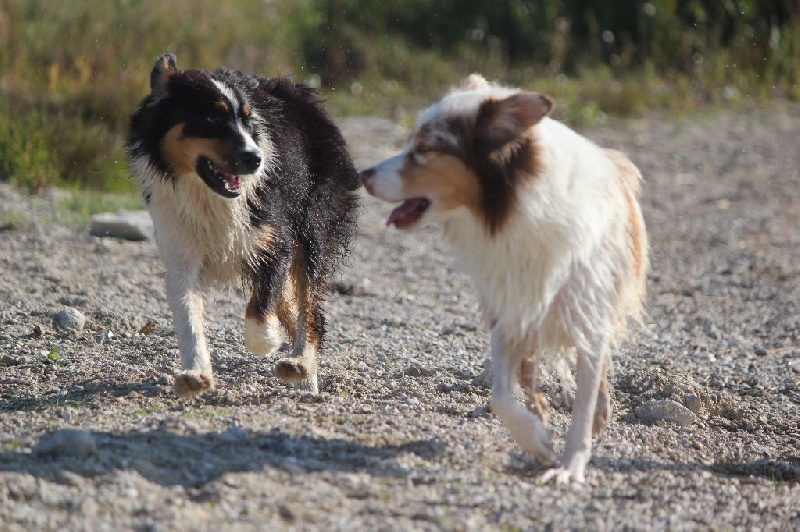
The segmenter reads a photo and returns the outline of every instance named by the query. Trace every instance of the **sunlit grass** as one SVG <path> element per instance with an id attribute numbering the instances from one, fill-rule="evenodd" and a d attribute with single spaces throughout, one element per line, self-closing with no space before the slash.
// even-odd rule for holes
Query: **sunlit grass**
<path id="1" fill-rule="evenodd" d="M 430 27 L 427 11 L 413 7 L 434 5 L 427 1 L 372 3 L 361 0 L 245 0 L 221 3 L 215 0 L 107 1 L 0 0 L 0 178 L 33 191 L 52 186 L 74 186 L 132 197 L 136 190 L 126 165 L 123 143 L 129 117 L 148 90 L 149 73 L 155 58 L 165 51 L 175 52 L 182 68 L 214 68 L 222 65 L 269 77 L 285 73 L 322 88 L 334 116 L 380 115 L 405 123 L 413 122 L 415 114 L 471 72 L 481 72 L 489 79 L 550 94 L 557 102 L 556 116 L 574 125 L 595 123 L 609 116 L 637 117 L 655 109 L 687 114 L 705 106 L 757 104 L 775 98 L 800 99 L 800 25 L 788 26 L 769 36 L 769 54 L 756 55 L 758 37 L 741 30 L 726 49 L 715 45 L 717 35 L 670 25 L 637 53 L 624 47 L 613 58 L 603 54 L 599 26 L 590 47 L 572 41 L 576 29 L 542 26 L 543 21 L 561 23 L 543 7 L 535 12 L 545 49 L 524 60 L 511 61 L 501 45 L 487 37 L 479 41 L 470 36 L 475 28 L 450 24 L 449 29 L 464 34 L 463 43 L 446 46 L 402 35 L 416 16 L 420 27 Z M 73 205 L 84 218 L 98 207 L 96 199 Z M 384 9 L 404 13 L 401 22 L 386 21 Z M 662 14 L 666 2 L 654 2 Z M 646 51 L 646 61 L 634 59 Z"/>

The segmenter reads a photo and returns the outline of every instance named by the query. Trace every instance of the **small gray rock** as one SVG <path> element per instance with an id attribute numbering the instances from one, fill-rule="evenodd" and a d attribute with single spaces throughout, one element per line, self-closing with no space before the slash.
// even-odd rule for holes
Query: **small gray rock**
<path id="1" fill-rule="evenodd" d="M 475 418 L 480 417 L 487 414 L 491 412 L 491 406 L 487 405 L 477 407 L 473 410 L 467 413 L 467 417 L 471 418 Z"/>
<path id="2" fill-rule="evenodd" d="M 85 458 L 97 452 L 97 447 L 94 436 L 88 431 L 76 429 L 61 429 L 42 437 L 39 442 L 32 450 L 33 454 L 40 456 L 66 457 Z"/>
<path id="3" fill-rule="evenodd" d="M 79 332 L 84 328 L 86 320 L 83 314 L 75 308 L 69 307 L 65 307 L 54 316 L 53 320 L 55 325 L 60 329 L 66 332 Z"/>
<path id="4" fill-rule="evenodd" d="M 115 213 L 102 213 L 92 216 L 91 223 L 90 234 L 94 236 L 105 237 L 111 237 L 134 241 L 140 241 L 152 238 L 153 234 L 153 223 L 147 211 L 128 211 L 122 210 Z"/>
<path id="5" fill-rule="evenodd" d="M 487 357 L 484 361 L 484 371 L 480 374 L 473 378 L 471 382 L 472 386 L 479 387 L 487 388 L 491 388 L 492 384 L 491 358 Z"/>
<path id="6" fill-rule="evenodd" d="M 643 404 L 636 410 L 636 416 L 644 422 L 649 424 L 664 421 L 675 423 L 682 426 L 687 426 L 693 423 L 697 416 L 690 410 L 676 401 L 670 400 L 654 400 Z"/>
<path id="7" fill-rule="evenodd" d="M 683 403 L 685 407 L 695 414 L 698 414 L 702 406 L 702 401 L 699 397 L 692 395 L 688 395 L 683 398 Z"/>

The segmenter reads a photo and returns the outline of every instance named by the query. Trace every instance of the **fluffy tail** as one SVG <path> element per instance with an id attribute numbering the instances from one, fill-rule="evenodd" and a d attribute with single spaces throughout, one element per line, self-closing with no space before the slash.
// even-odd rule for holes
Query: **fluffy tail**
<path id="1" fill-rule="evenodd" d="M 618 170 L 618 174 L 624 193 L 627 211 L 629 251 L 631 259 L 629 274 L 629 280 L 623 280 L 619 295 L 620 301 L 620 327 L 624 330 L 624 325 L 628 318 L 641 322 L 645 295 L 646 275 L 649 268 L 648 243 L 645 225 L 638 200 L 643 180 L 641 173 L 625 154 L 615 150 L 606 150 L 607 154 Z"/>

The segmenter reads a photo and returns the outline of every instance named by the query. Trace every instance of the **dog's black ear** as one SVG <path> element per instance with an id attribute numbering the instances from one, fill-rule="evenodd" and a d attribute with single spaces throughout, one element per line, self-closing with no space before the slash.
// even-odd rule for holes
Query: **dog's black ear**
<path id="1" fill-rule="evenodd" d="M 502 146 L 517 138 L 540 121 L 551 112 L 554 106 L 553 100 L 547 96 L 534 93 L 521 92 L 501 100 L 486 100 L 480 106 L 476 124 L 476 139 L 498 146 Z"/>
<path id="2" fill-rule="evenodd" d="M 159 97 L 164 96 L 167 91 L 167 83 L 170 77 L 179 72 L 176 62 L 176 56 L 171 53 L 165 53 L 157 59 L 151 73 L 150 81 L 151 91 L 154 96 Z"/>

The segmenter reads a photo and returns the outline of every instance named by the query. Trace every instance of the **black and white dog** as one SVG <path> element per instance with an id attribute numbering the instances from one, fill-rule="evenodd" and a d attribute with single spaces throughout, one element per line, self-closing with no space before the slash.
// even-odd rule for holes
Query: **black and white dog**
<path id="1" fill-rule="evenodd" d="M 155 225 L 157 245 L 166 267 L 167 292 L 177 332 L 183 370 L 175 379 L 177 395 L 187 398 L 213 388 L 214 380 L 203 324 L 203 290 L 212 285 L 241 281 L 252 293 L 245 311 L 244 342 L 249 350 L 260 355 L 273 354 L 281 345 L 285 328 L 294 344 L 292 356 L 279 360 L 274 372 L 283 381 L 316 393 L 318 389 L 316 356 L 325 336 L 325 320 L 321 306 L 330 273 L 347 251 L 355 230 L 359 180 L 341 133 L 320 105 L 320 94 L 287 78 L 267 79 L 229 70 L 180 70 L 172 53 L 158 58 L 150 77 L 151 93 L 132 117 L 127 145 L 130 162 Z"/>

